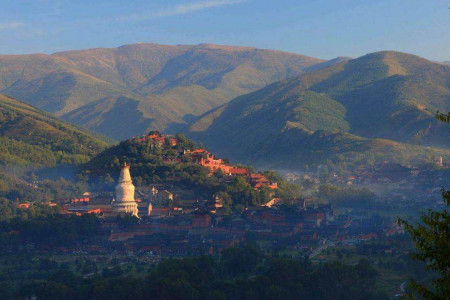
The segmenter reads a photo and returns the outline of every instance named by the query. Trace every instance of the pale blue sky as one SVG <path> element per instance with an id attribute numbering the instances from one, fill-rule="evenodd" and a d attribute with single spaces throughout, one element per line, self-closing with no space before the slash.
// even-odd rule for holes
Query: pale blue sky
<path id="1" fill-rule="evenodd" d="M 367 53 L 382 50 L 395 50 L 416 54 L 432 60 L 450 60 L 450 2 L 445 0 L 253 0 L 0 0 L 0 54 L 6 54 L 48 52 L 99 47 L 111 47 L 140 42 L 151 42 L 165 44 L 190 44 L 209 43 L 251 46 L 289 51 L 320 58 L 332 58 L 338 56 L 356 57 Z"/>

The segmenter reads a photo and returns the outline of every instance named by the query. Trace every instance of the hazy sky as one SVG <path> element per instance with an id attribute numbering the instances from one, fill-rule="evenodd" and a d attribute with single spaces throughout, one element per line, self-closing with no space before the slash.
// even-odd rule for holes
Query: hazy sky
<path id="1" fill-rule="evenodd" d="M 0 53 L 7 54 L 44 52 L 49 53 L 65 50 L 101 47 L 110 47 L 139 42 L 149 42 L 165 44 L 190 44 L 209 43 L 250 46 L 283 50 L 321 58 L 332 58 L 338 56 L 356 57 L 367 53 L 382 50 L 396 50 L 415 54 L 434 60 L 450 60 L 450 4 L 448 0 L 255 0 L 0 0 Z"/>

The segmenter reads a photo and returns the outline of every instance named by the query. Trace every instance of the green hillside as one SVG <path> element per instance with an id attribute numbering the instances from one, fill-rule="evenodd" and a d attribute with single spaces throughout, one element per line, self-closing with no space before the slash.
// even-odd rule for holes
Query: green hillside
<path id="1" fill-rule="evenodd" d="M 4 95 L 0 94 L 0 202 L 4 196 L 9 200 L 30 201 L 42 201 L 55 199 L 55 197 L 70 197 L 79 193 L 77 185 L 60 178 L 66 174 L 71 173 L 70 166 L 86 162 L 93 156 L 102 151 L 107 145 L 105 138 L 94 136 L 86 131 L 61 121 L 50 115 L 34 107 Z M 35 174 L 44 170 L 51 170 L 56 180 L 49 180 L 45 178 L 38 178 Z"/>
<path id="2" fill-rule="evenodd" d="M 441 137 L 448 133 L 448 127 L 435 119 L 435 111 L 448 111 L 450 107 L 450 68 L 412 55 L 395 52 L 378 52 L 355 59 L 341 62 L 291 79 L 278 82 L 252 93 L 239 97 L 224 105 L 207 113 L 189 127 L 188 134 L 220 154 L 243 162 L 268 167 L 300 168 L 305 165 L 317 164 L 327 159 L 344 163 L 352 156 L 363 155 L 357 159 L 366 160 L 385 155 L 396 161 L 408 162 L 429 159 L 434 155 L 449 155 L 449 151 L 436 148 L 449 149 L 450 141 Z"/>
<path id="3" fill-rule="evenodd" d="M 9 165 L 30 165 L 51 167 L 61 164 L 74 164 L 84 162 L 104 148 L 106 144 L 83 130 L 63 122 L 33 107 L 9 97 L 0 94 L 0 164 L 4 166 Z"/>
<path id="4" fill-rule="evenodd" d="M 313 68 L 318 68 L 326 61 L 290 53 L 246 47 L 221 46 L 209 44 L 169 46 L 153 44 L 124 45 L 117 48 L 103 48 L 55 53 L 51 55 L 38 54 L 34 55 L 0 55 L 0 91 L 62 117 L 66 120 L 117 139 L 122 139 L 146 132 L 150 129 L 174 131 L 204 113 L 240 95 L 256 90 L 276 81 L 298 75 Z M 127 107 L 117 119 L 117 113 L 124 105 Z M 126 124 L 131 126 L 124 127 L 122 119 L 127 120 Z M 121 130 L 116 129 L 121 124 Z"/>

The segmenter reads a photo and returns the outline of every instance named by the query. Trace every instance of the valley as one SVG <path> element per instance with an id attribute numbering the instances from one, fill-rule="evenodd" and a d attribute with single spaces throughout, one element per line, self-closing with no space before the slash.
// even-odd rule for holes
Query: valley
<path id="1" fill-rule="evenodd" d="M 309 280 L 318 273 L 325 275 L 330 267 L 350 281 L 365 280 L 366 288 L 356 287 L 355 294 L 369 293 L 374 299 L 405 291 L 399 287 L 413 274 L 423 282 L 429 283 L 432 275 L 407 256 L 413 245 L 397 218 L 417 221 L 425 209 L 443 210 L 441 188 L 449 186 L 450 154 L 447 125 L 436 118 L 436 111 L 450 111 L 450 67 L 408 54 L 390 51 L 373 53 L 354 59 L 343 57 L 327 61 L 278 51 L 207 44 L 192 46 L 167 46 L 152 44 L 138 44 L 119 47 L 62 52 L 48 55 L 0 56 L 0 178 L 0 252 L 6 256 L 0 269 L 0 280 L 10 271 L 11 263 L 28 257 L 25 270 L 12 278 L 14 293 L 0 285 L 0 292 L 27 295 L 46 290 L 46 284 L 59 274 L 71 275 L 72 280 L 61 279 L 61 288 L 86 295 L 106 284 L 131 278 L 135 283 L 123 287 L 140 287 L 145 294 L 150 285 L 142 281 L 164 279 L 163 267 L 185 269 L 208 260 L 214 270 L 230 270 L 214 275 L 215 281 L 205 283 L 209 287 L 224 284 L 251 286 L 285 263 L 289 272 L 305 272 L 303 280 Z M 297 290 L 309 295 L 320 292 L 313 286 Z M 240 294 L 232 288 L 225 293 L 230 297 Z M 327 284 L 339 284 L 335 279 L 326 277 Z M 198 287 L 202 294 L 210 297 L 209 290 Z M 270 293 L 264 289 L 255 289 L 254 293 Z M 285 289 L 286 280 L 276 284 Z M 39 282 L 39 271 L 46 278 Z"/>

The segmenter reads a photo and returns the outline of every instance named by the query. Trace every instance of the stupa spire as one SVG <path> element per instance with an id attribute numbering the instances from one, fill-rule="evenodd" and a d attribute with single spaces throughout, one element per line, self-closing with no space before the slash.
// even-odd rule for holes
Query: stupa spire
<path id="1" fill-rule="evenodd" d="M 113 211 L 117 213 L 130 213 L 136 216 L 138 216 L 137 204 L 134 197 L 135 192 L 135 188 L 132 182 L 130 171 L 130 166 L 125 162 L 121 169 L 120 175 L 119 177 L 118 184 L 115 189 L 116 198 L 113 204 Z"/>
<path id="2" fill-rule="evenodd" d="M 125 162 L 121 169 L 121 171 L 119 179 L 119 184 L 124 183 L 128 183 L 132 184 L 132 181 L 130 171 L 130 166 Z"/>

